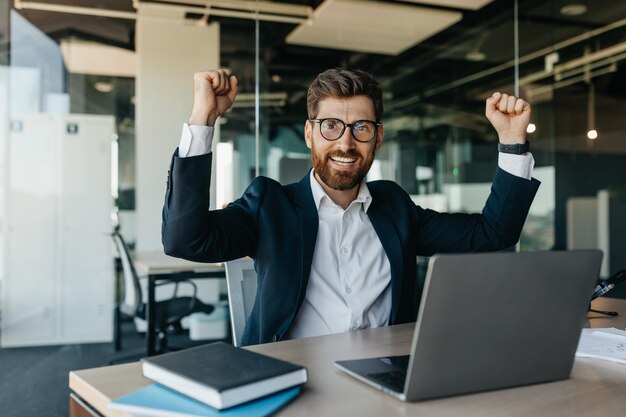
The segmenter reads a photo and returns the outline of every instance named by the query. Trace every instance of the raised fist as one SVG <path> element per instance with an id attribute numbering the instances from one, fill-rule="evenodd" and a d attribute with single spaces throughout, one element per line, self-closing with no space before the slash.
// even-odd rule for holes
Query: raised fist
<path id="1" fill-rule="evenodd" d="M 194 74 L 194 102 L 192 112 L 188 122 L 191 125 L 201 125 L 214 126 L 217 118 L 225 112 L 232 106 L 237 94 L 237 79 L 234 75 L 229 77 L 225 70 L 212 70 L 204 72 L 198 72 Z"/>
<path id="2" fill-rule="evenodd" d="M 531 109 L 529 103 L 522 99 L 497 92 L 486 100 L 486 107 L 485 114 L 488 119 L 496 130 L 498 134 L 500 143 L 507 144 L 526 143 L 526 130 L 530 120 Z"/>

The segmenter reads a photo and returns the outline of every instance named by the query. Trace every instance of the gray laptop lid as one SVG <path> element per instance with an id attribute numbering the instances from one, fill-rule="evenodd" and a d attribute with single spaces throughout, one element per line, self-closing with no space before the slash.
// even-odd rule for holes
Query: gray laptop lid
<path id="1" fill-rule="evenodd" d="M 599 273 L 602 253 L 596 250 L 585 251 L 472 254 L 462 255 L 442 255 L 431 258 L 415 331 L 403 397 L 410 401 L 549 381 L 567 378 L 570 374 L 578 341 L 589 301 Z"/>

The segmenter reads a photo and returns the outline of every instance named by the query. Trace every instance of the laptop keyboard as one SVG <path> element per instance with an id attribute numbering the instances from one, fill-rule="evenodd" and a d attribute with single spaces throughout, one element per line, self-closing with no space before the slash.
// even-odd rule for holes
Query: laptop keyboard
<path id="1" fill-rule="evenodd" d="M 410 355 L 402 355 L 400 356 L 394 356 L 343 361 L 335 362 L 339 367 L 356 377 L 366 382 L 374 383 L 382 387 L 387 390 L 400 394 L 404 392 L 404 388 Z"/>
<path id="2" fill-rule="evenodd" d="M 390 372 L 368 374 L 368 377 L 379 384 L 396 392 L 403 393 L 406 377 L 406 372 L 396 371 L 392 371 Z"/>
<path id="3" fill-rule="evenodd" d="M 401 393 L 404 391 L 409 359 L 409 355 L 400 356 L 381 358 L 377 358 L 387 365 L 391 370 L 385 372 L 375 373 L 368 373 L 366 376 L 384 387 L 396 392 Z"/>

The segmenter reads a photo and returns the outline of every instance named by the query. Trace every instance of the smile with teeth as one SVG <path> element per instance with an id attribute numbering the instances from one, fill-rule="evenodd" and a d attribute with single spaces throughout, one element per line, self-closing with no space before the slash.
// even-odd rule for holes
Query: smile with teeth
<path id="1" fill-rule="evenodd" d="M 354 158 L 341 157 L 335 156 L 331 156 L 330 159 L 335 163 L 339 165 L 347 166 L 353 164 L 358 159 Z"/>

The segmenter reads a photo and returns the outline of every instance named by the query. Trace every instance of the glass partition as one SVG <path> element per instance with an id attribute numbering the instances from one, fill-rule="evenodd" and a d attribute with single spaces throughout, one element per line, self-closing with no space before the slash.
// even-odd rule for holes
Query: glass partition
<path id="1" fill-rule="evenodd" d="M 385 111 L 382 121 L 385 129 L 384 143 L 368 176 L 368 180 L 385 179 L 396 181 L 408 192 L 416 203 L 436 210 L 474 212 L 482 210 L 497 164 L 496 134 L 484 115 L 486 98 L 494 91 L 511 91 L 514 83 L 513 58 L 513 10 L 510 3 L 490 2 L 479 9 L 386 3 L 372 4 L 354 2 L 328 1 L 311 11 L 310 16 L 297 24 L 261 22 L 260 52 L 263 59 L 260 69 L 261 97 L 273 97 L 261 107 L 261 128 L 267 132 L 261 154 L 261 172 L 285 184 L 300 179 L 310 165 L 310 157 L 304 141 L 303 129 L 306 118 L 306 93 L 308 85 L 319 72 L 332 67 L 353 67 L 373 73 L 383 87 Z M 338 17 L 351 15 L 350 25 Z M 405 32 L 399 35 L 398 27 Z"/>
<path id="2" fill-rule="evenodd" d="M 219 119 L 219 143 L 213 148 L 217 165 L 215 170 L 216 180 L 215 208 L 221 208 L 240 196 L 257 174 L 256 148 L 255 103 L 255 94 L 257 81 L 255 70 L 255 25 L 254 12 L 240 19 L 221 18 L 217 16 L 210 18 L 220 24 L 220 67 L 225 69 L 231 74 L 236 75 L 238 82 L 238 96 L 231 110 Z"/>
<path id="3" fill-rule="evenodd" d="M 626 130 L 626 122 L 623 116 L 626 101 L 626 90 L 623 84 L 626 41 L 626 3 L 608 1 L 567 3 L 553 1 L 531 5 L 520 17 L 521 38 L 525 47 L 520 84 L 535 107 L 536 138 L 533 148 L 537 149 L 538 175 L 550 173 L 551 182 L 544 181 L 542 193 L 533 207 L 547 212 L 547 203 L 553 204 L 554 211 L 552 249 L 568 249 L 598 248 L 605 252 L 601 276 L 606 277 L 626 266 L 626 255 L 623 250 L 624 191 L 626 187 L 626 143 L 622 140 Z M 536 240 L 547 234 L 548 228 L 541 226 L 539 212 L 532 213 L 527 226 L 536 223 L 536 230 L 525 238 Z M 554 194 L 551 200 L 544 192 L 552 187 Z M 613 294 L 626 294 L 625 289 L 615 289 Z"/>

